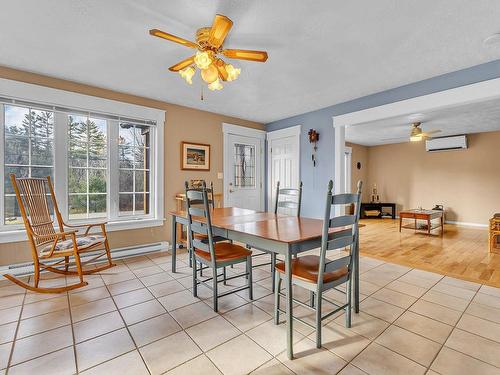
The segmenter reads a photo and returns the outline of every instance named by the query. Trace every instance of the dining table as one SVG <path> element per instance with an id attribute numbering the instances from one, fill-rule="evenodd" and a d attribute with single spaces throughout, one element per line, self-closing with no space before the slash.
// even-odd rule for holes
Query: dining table
<path id="1" fill-rule="evenodd" d="M 245 244 L 251 247 L 283 255 L 285 264 L 285 295 L 287 338 L 287 355 L 289 359 L 293 359 L 293 320 L 292 311 L 293 305 L 291 264 L 292 266 L 292 257 L 299 253 L 319 248 L 321 243 L 323 220 L 318 219 L 285 215 L 233 207 L 211 209 L 211 220 L 214 236 L 221 236 L 233 241 Z M 181 210 L 175 210 L 168 213 L 172 218 L 171 228 L 172 232 L 171 237 L 173 242 L 172 249 L 172 272 L 176 273 L 177 237 L 178 224 L 188 225 L 187 211 Z M 353 261 L 354 301 L 354 312 L 359 313 L 359 251 L 352 252 L 357 255 Z M 196 222 L 204 219 L 193 217 Z"/>

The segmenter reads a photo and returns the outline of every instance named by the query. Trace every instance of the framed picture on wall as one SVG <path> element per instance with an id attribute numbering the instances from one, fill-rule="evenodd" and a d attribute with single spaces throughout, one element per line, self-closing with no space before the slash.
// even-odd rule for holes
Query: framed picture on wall
<path id="1" fill-rule="evenodd" d="M 181 170 L 191 170 L 210 171 L 210 145 L 186 142 L 181 142 Z"/>

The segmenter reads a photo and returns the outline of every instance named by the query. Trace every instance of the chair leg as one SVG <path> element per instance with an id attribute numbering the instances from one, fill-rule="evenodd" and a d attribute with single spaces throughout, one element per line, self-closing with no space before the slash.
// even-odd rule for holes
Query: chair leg
<path id="1" fill-rule="evenodd" d="M 65 256 L 65 261 L 64 259 L 65 265 L 65 271 L 68 272 L 69 270 L 69 256 Z"/>
<path id="2" fill-rule="evenodd" d="M 197 290 L 197 263 L 195 260 L 193 263 L 192 269 L 192 273 L 193 291 L 193 295 L 194 297 L 198 297 Z"/>
<path id="3" fill-rule="evenodd" d="M 113 265 L 112 261 L 111 252 L 108 240 L 106 234 L 106 238 L 104 242 L 104 246 L 105 248 L 108 261 L 108 263 L 111 267 Z"/>
<path id="4" fill-rule="evenodd" d="M 271 253 L 271 265 L 272 283 L 272 290 L 274 293 L 275 289 L 275 276 L 276 272 L 275 268 L 276 264 L 276 253 Z"/>
<path id="5" fill-rule="evenodd" d="M 218 296 L 217 285 L 218 287 L 217 278 L 217 269 L 215 266 L 213 269 L 213 275 L 212 279 L 213 285 L 213 306 L 214 312 L 218 312 Z"/>
<path id="6" fill-rule="evenodd" d="M 322 299 L 322 294 L 321 290 L 316 293 L 315 292 L 316 299 L 315 303 L 316 307 L 315 306 L 316 320 L 316 346 L 317 348 L 321 348 L 322 332 L 321 333 L 322 323 L 321 319 Z"/>
<path id="7" fill-rule="evenodd" d="M 280 298 L 279 294 L 281 287 L 281 278 L 279 273 L 275 273 L 275 281 L 276 287 L 274 292 L 275 296 L 274 317 L 275 326 L 279 324 L 279 316 Z"/>
<path id="8" fill-rule="evenodd" d="M 315 293 L 312 291 L 310 291 L 310 299 L 309 304 L 310 302 L 310 307 L 314 308 L 315 304 Z"/>
<path id="9" fill-rule="evenodd" d="M 345 310 L 346 320 L 346 327 L 349 328 L 351 327 L 351 299 L 352 301 L 351 293 L 352 289 L 351 280 L 349 277 L 349 280 L 347 284 L 346 299 L 347 306 Z"/>
<path id="10" fill-rule="evenodd" d="M 40 268 L 38 260 L 34 262 L 34 284 L 35 288 L 38 288 L 39 283 L 40 279 Z"/>
<path id="11" fill-rule="evenodd" d="M 75 261 L 78 274 L 81 283 L 83 283 L 84 282 L 83 277 L 83 272 L 81 263 L 80 256 L 77 250 L 75 250 L 74 253 Z"/>
<path id="12" fill-rule="evenodd" d="M 248 279 L 247 283 L 249 290 L 248 288 L 249 299 L 252 300 L 253 300 L 253 287 L 252 268 L 252 259 L 251 255 L 249 256 L 247 256 L 246 265 L 246 271 L 248 274 Z"/>
<path id="13" fill-rule="evenodd" d="M 226 272 L 226 267 L 223 267 L 223 284 L 226 285 L 227 285 L 226 280 L 227 275 Z"/>

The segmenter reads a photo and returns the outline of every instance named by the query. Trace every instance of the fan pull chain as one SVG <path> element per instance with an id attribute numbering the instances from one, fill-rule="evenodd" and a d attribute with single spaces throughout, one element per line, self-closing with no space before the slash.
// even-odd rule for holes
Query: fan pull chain
<path id="1" fill-rule="evenodd" d="M 204 100 L 203 91 L 203 82 L 200 86 L 200 100 L 202 101 Z"/>

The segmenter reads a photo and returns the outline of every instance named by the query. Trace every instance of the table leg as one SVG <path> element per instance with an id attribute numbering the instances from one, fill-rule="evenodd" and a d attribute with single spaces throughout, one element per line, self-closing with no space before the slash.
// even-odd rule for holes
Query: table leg
<path id="1" fill-rule="evenodd" d="M 427 221 L 428 227 L 428 234 L 432 233 L 431 232 L 431 222 L 430 217 Z"/>
<path id="2" fill-rule="evenodd" d="M 176 273 L 176 260 L 177 240 L 177 224 L 175 215 L 172 215 L 172 232 L 171 236 L 172 240 L 172 272 Z"/>
<path id="3" fill-rule="evenodd" d="M 287 353 L 288 359 L 293 359 L 293 325 L 292 308 L 293 304 L 292 295 L 292 283 L 291 264 L 292 256 L 290 251 L 288 251 L 285 257 L 285 277 L 286 287 L 285 285 L 286 293 L 286 311 L 287 333 Z"/>

